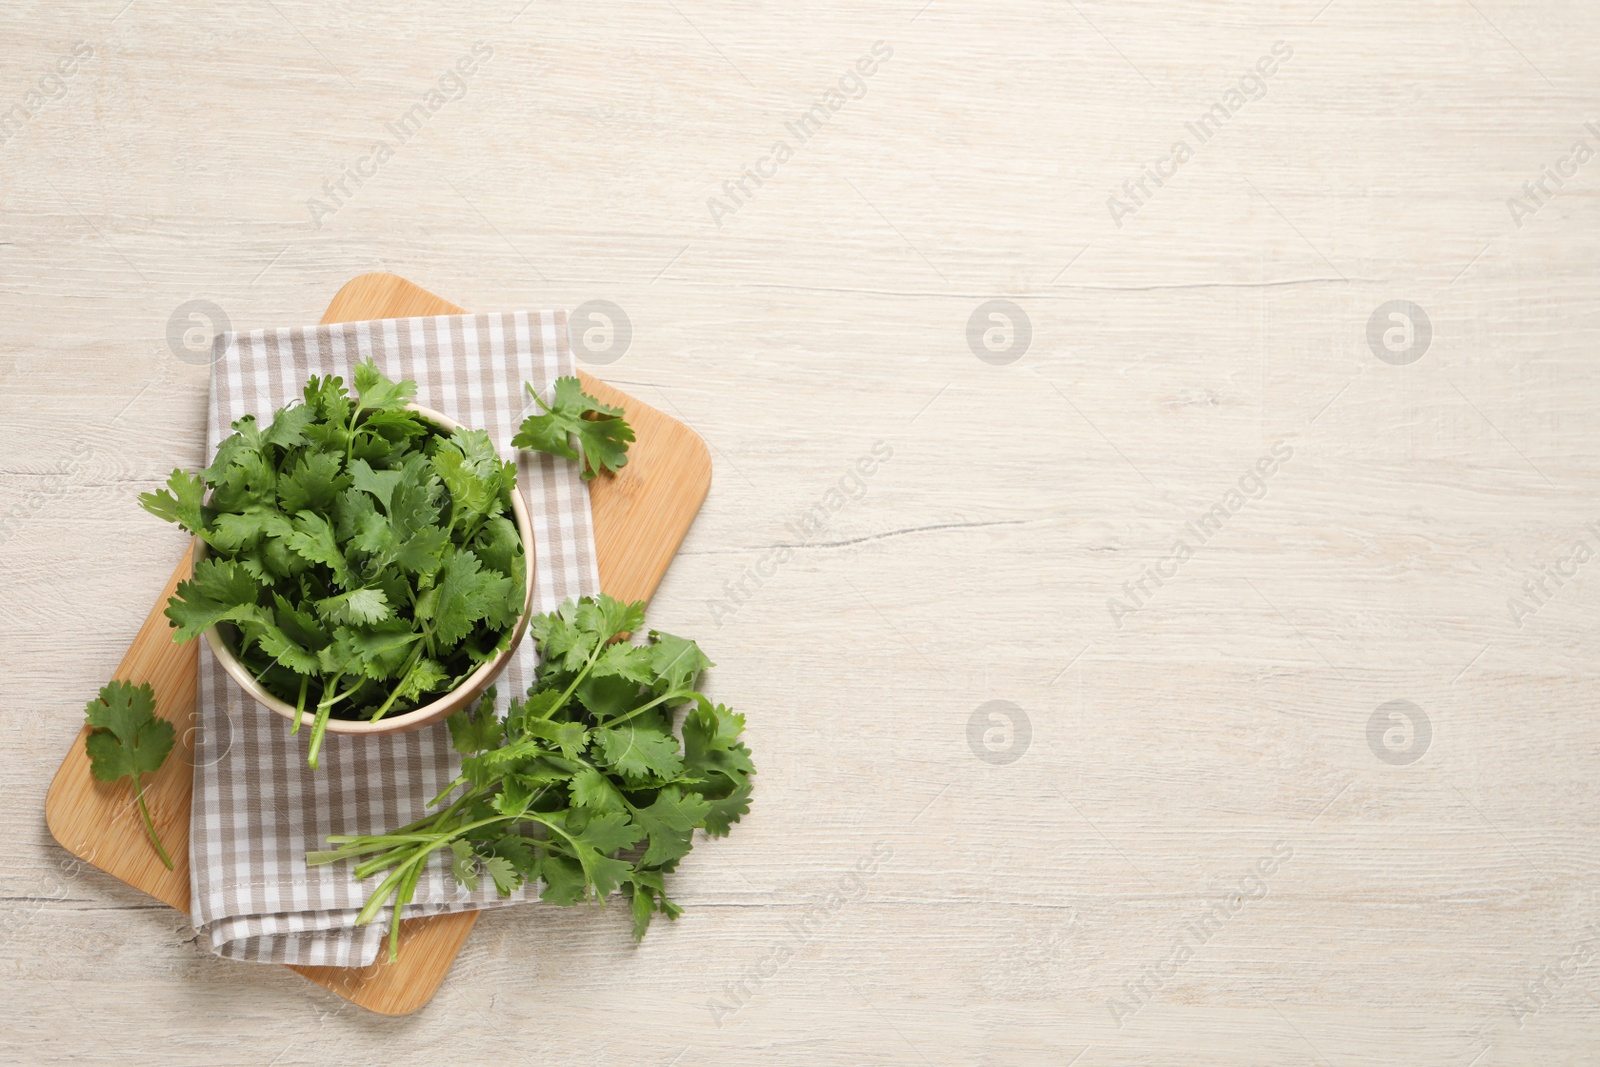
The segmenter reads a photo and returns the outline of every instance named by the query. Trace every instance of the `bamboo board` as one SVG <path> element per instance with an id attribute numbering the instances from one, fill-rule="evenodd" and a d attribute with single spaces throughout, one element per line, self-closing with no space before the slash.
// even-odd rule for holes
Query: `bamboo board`
<path id="1" fill-rule="evenodd" d="M 56 840 L 76 856 L 185 913 L 190 903 L 188 845 L 199 643 L 175 644 L 162 609 L 178 583 L 192 571 L 192 547 L 169 578 L 114 677 L 153 684 L 158 698 L 158 713 L 174 723 L 179 738 L 161 771 L 145 780 L 146 803 L 176 867 L 167 872 L 149 844 L 125 783 L 110 785 L 93 781 L 81 730 L 52 782 L 45 803 L 46 820 Z M 709 490 L 712 464 L 704 442 L 683 424 L 581 372 L 584 388 L 605 403 L 622 406 L 637 435 L 626 466 L 615 475 L 596 478 L 590 485 L 601 585 L 608 594 L 629 601 L 651 597 Z M 290 967 L 303 976 L 370 1010 L 394 1016 L 414 1011 L 430 1000 L 478 917 L 476 911 L 404 921 L 398 962 L 386 963 L 386 952 L 369 968 Z M 322 323 L 460 313 L 464 310 L 392 274 L 376 273 L 356 277 L 336 294 Z"/>

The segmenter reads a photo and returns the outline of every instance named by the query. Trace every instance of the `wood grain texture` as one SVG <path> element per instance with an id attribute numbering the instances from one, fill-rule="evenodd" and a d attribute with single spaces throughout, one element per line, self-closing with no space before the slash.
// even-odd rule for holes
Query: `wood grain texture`
<path id="1" fill-rule="evenodd" d="M 1282 0 L 1026 0 L 988 5 L 903 0 L 595 5 L 168 4 L 71 0 L 1 13 L 0 108 L 21 101 L 80 35 L 97 55 L 0 150 L 0 493 L 21 516 L 0 551 L 1 830 L 0 961 L 15 1014 L 0 1031 L 0 1060 L 198 1065 L 461 1059 L 591 1065 L 1050 1067 L 1491 1067 L 1589 1064 L 1600 1033 L 1600 965 L 1575 961 L 1600 917 L 1599 563 L 1584 562 L 1517 624 L 1507 607 L 1600 516 L 1600 159 L 1548 180 L 1599 116 L 1600 12 L 1591 0 Z M 632 321 L 631 346 L 593 371 L 705 435 L 719 480 L 653 601 L 650 624 L 703 641 L 715 697 L 746 712 L 759 775 L 751 815 L 726 839 L 698 843 L 672 882 L 685 915 L 631 945 L 623 915 L 534 906 L 484 916 L 431 1004 L 405 1019 L 378 1018 L 274 967 L 240 971 L 192 946 L 182 916 L 96 871 L 65 871 L 38 808 L 85 701 L 115 668 L 182 542 L 131 501 L 202 455 L 206 370 L 173 355 L 168 320 L 190 300 L 214 301 L 238 329 L 293 323 L 349 277 L 393 271 L 479 310 L 618 304 Z M 1172 575 L 1173 540 L 1282 440 L 1294 456 Z M 1278 840 L 1295 852 L 1190 958 L 1171 966 L 1179 932 L 1236 887 Z M 1368 321 L 1396 298 L 1427 310 L 1432 343 L 1409 367 L 1375 358 Z M 1403 698 L 1429 716 L 1430 746 L 1409 766 L 1379 760 L 1367 734 L 1375 710 Z M 968 343 L 973 313 L 998 298 L 1027 313 L 1030 346 L 1009 366 L 981 362 Z M 987 763 L 968 745 L 973 713 L 992 699 L 1016 703 L 1032 730 L 1015 763 Z M 480 40 L 494 54 L 403 143 L 387 130 Z M 1280 41 L 1294 53 L 1203 145 L 1188 130 Z M 788 129 L 880 41 L 893 53 L 803 141 Z M 1158 563 L 1170 573 L 1120 628 L 1106 605 Z M 815 913 L 880 842 L 894 851 L 838 908 Z M 1181 137 L 1194 154 L 1159 185 L 1143 175 Z M 1107 201 L 1144 178 L 1137 211 L 1113 221 Z M 1507 201 L 1543 178 L 1536 212 L 1513 218 Z M 1143 983 L 1149 1000 L 1119 1024 L 1110 1007 Z"/>
<path id="2" fill-rule="evenodd" d="M 46 796 L 45 813 L 52 835 L 75 856 L 187 913 L 190 900 L 188 856 L 189 812 L 192 787 L 197 658 L 194 644 L 175 645 L 163 608 L 177 585 L 193 571 L 192 547 L 175 570 L 113 677 L 152 684 L 158 695 L 157 713 L 173 722 L 180 738 L 162 769 L 148 781 L 146 802 L 175 867 L 167 871 L 148 844 L 140 818 L 125 789 L 93 781 L 80 730 Z M 602 588 L 622 600 L 649 600 L 710 489 L 712 463 L 703 443 L 688 427 L 586 375 L 579 375 L 593 394 L 622 409 L 637 434 L 624 469 L 590 483 Z M 399 958 L 391 963 L 385 953 L 368 968 L 293 966 L 288 968 L 365 1008 L 392 1016 L 416 1011 L 432 997 L 481 913 L 465 912 L 402 921 Z M 394 275 L 377 273 L 354 278 L 337 293 L 322 323 L 460 313 L 464 310 Z"/>

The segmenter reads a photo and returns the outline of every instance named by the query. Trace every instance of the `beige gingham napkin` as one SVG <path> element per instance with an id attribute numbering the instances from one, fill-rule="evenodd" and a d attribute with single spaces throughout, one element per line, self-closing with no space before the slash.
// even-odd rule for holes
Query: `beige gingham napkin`
<path id="1" fill-rule="evenodd" d="M 386 931 L 388 912 L 361 929 L 352 922 L 380 876 L 356 883 L 349 862 L 307 868 L 305 853 L 325 847 L 326 835 L 382 832 L 424 816 L 426 802 L 456 777 L 460 766 L 444 724 L 398 736 L 374 739 L 328 733 L 316 772 L 306 766 L 307 731 L 291 737 L 289 721 L 255 704 L 228 677 L 201 640 L 190 856 L 193 922 L 215 953 L 232 959 L 306 965 L 365 966 L 374 960 Z M 418 382 L 417 401 L 473 428 L 486 429 L 504 456 L 530 400 L 522 385 L 530 380 L 547 400 L 555 378 L 574 373 L 564 313 L 547 311 L 388 320 L 221 335 L 215 342 L 221 354 L 212 366 L 207 462 L 236 419 L 250 413 L 266 421 L 279 406 L 299 397 L 308 375 L 338 373 L 350 387 L 354 363 L 371 356 L 386 376 Z M 597 594 L 599 587 L 589 495 L 575 464 L 551 456 L 519 453 L 519 486 L 530 508 L 535 536 L 535 611 L 549 612 L 567 598 Z M 435 857 L 406 912 L 415 915 L 482 908 L 529 899 L 533 886 L 501 899 L 489 883 L 470 893 L 455 884 L 442 857 Z M 501 702 L 529 686 L 536 661 L 531 642 L 525 641 L 498 682 Z"/>

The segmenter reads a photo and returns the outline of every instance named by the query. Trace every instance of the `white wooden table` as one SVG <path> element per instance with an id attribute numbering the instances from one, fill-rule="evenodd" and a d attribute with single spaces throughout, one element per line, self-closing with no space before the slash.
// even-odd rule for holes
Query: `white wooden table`
<path id="1" fill-rule="evenodd" d="M 4 1062 L 747 1064 L 1571 1064 L 1600 1056 L 1600 800 L 1594 630 L 1600 619 L 1600 374 L 1596 373 L 1600 14 L 1591 3 L 1502 0 L 956 4 L 495 3 L 464 15 L 411 6 L 94 0 L 0 13 L 0 249 L 0 707 L 4 708 L 0 946 Z M 180 535 L 134 505 L 175 466 L 200 464 L 207 371 L 192 343 L 223 323 L 245 329 L 314 322 L 342 281 L 390 269 L 472 309 L 615 304 L 632 337 L 590 318 L 589 369 L 696 426 L 714 448 L 717 485 L 653 606 L 653 624 L 699 637 L 715 659 L 714 694 L 748 712 L 760 773 L 753 813 L 729 838 L 699 847 L 675 879 L 685 918 L 634 947 L 623 914 L 537 906 L 486 915 L 432 1005 L 403 1020 L 371 1016 L 288 973 L 209 957 L 180 916 L 97 872 L 69 868 L 40 814 L 48 777 L 181 551 Z"/>

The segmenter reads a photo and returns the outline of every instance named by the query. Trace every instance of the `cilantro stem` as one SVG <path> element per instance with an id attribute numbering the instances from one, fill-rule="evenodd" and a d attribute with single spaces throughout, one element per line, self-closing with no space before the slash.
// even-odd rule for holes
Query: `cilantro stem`
<path id="1" fill-rule="evenodd" d="M 310 675 L 302 675 L 296 707 L 296 713 L 293 725 L 291 729 L 291 735 L 297 734 L 301 726 Z"/>
<path id="2" fill-rule="evenodd" d="M 313 770 L 317 769 L 320 751 L 327 723 L 333 705 L 349 697 L 363 686 L 366 680 L 359 678 L 356 684 L 343 692 L 319 702 L 308 754 L 308 764 Z M 335 675 L 333 684 L 324 688 L 324 692 L 335 688 L 344 675 Z"/>
<path id="3" fill-rule="evenodd" d="M 428 802 L 426 806 L 431 807 L 439 803 L 451 792 L 460 786 L 467 783 L 467 779 L 464 775 L 459 777 L 451 783 L 434 798 Z M 446 810 L 453 810 L 456 805 L 452 805 L 451 809 Z M 459 804 L 460 800 L 456 802 Z"/>
<path id="4" fill-rule="evenodd" d="M 696 690 L 674 690 L 631 711 L 619 717 L 597 725 L 598 728 L 611 728 L 623 723 L 648 710 L 670 700 L 679 699 L 696 694 Z"/>
<path id="5" fill-rule="evenodd" d="M 420 659 L 423 649 L 423 645 L 419 643 L 413 646 L 413 650 L 401 674 L 401 680 L 385 701 L 372 715 L 370 721 L 376 722 L 384 716 L 393 705 L 407 685 L 411 674 L 415 669 Z"/>
<path id="6" fill-rule="evenodd" d="M 355 437 L 355 427 L 364 409 L 358 397 L 356 401 L 352 406 L 354 409 L 347 432 L 347 446 L 345 460 L 345 466 L 348 470 L 353 454 L 353 445 Z"/>
<path id="7" fill-rule="evenodd" d="M 562 694 L 557 702 L 541 718 L 545 720 L 549 719 L 562 709 L 575 691 L 577 687 L 591 671 L 607 646 L 607 641 L 599 641 L 595 650 L 583 668 L 574 678 L 572 682 Z"/>
<path id="8" fill-rule="evenodd" d="M 135 792 L 136 802 L 144 821 L 147 833 L 159 856 L 165 866 L 169 871 L 174 869 L 173 863 L 160 841 L 144 799 L 141 783 L 137 772 L 133 772 L 132 776 Z"/>
<path id="9" fill-rule="evenodd" d="M 397 959 L 402 911 L 404 905 L 410 903 L 414 897 L 415 889 L 422 872 L 422 864 L 414 868 L 397 893 L 392 915 L 389 950 L 389 959 L 391 963 Z"/>
<path id="10" fill-rule="evenodd" d="M 483 826 L 511 820 L 520 816 L 501 815 L 466 824 L 446 832 L 442 832 L 430 841 L 426 836 L 414 855 L 404 860 L 379 886 L 355 920 L 355 925 L 363 925 L 371 921 L 389 897 L 397 894 L 398 888 L 410 870 L 417 867 L 435 851 L 446 846 L 460 835 Z M 358 868 L 357 877 L 361 876 Z"/>

